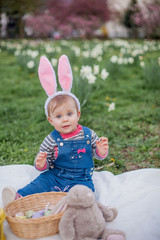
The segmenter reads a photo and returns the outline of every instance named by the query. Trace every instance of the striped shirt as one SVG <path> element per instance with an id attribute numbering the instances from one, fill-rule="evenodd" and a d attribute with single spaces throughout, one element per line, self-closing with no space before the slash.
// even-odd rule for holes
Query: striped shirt
<path id="1" fill-rule="evenodd" d="M 39 152 L 43 152 L 47 153 L 47 164 L 45 169 L 42 170 L 44 170 L 47 168 L 54 166 L 54 162 L 58 156 L 58 146 L 56 142 L 50 133 L 44 140 L 40 146 Z M 91 130 L 91 136 L 92 154 L 93 158 L 95 158 L 99 160 L 103 160 L 107 155 L 108 154 L 107 152 L 104 156 L 100 156 L 100 153 L 99 155 L 96 145 L 96 141 L 100 139 L 98 137 L 96 134 L 93 130 L 89 129 Z M 70 140 L 79 140 L 84 139 L 84 133 L 82 128 L 79 124 L 77 128 L 77 133 L 76 135 L 72 134 L 68 137 L 63 137 L 63 134 L 62 137 L 65 141 Z"/>

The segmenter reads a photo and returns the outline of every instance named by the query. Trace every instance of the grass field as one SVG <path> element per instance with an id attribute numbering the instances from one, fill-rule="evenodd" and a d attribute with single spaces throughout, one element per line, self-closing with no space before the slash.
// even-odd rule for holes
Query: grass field
<path id="1" fill-rule="evenodd" d="M 119 40 L 105 41 L 58 41 L 54 42 L 46 41 L 28 41 L 2 41 L 0 45 L 0 117 L 1 121 L 0 128 L 0 165 L 15 164 L 33 164 L 34 159 L 44 138 L 53 130 L 51 125 L 47 122 L 44 112 L 44 103 L 46 99 L 46 95 L 39 82 L 37 72 L 37 68 L 40 56 L 45 54 L 52 62 L 57 73 L 57 59 L 63 54 L 67 54 L 71 63 L 74 79 L 73 91 L 80 99 L 82 106 L 82 111 L 80 123 L 93 129 L 100 136 L 108 136 L 110 149 L 107 159 L 103 161 L 99 161 L 95 160 L 95 168 L 102 170 L 108 170 L 116 174 L 131 170 L 142 168 L 156 168 L 160 167 L 160 42 L 138 41 L 140 42 Z"/>

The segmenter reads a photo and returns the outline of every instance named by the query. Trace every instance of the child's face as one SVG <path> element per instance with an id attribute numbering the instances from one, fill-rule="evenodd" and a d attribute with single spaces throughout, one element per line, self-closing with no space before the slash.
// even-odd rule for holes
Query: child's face
<path id="1" fill-rule="evenodd" d="M 55 108 L 55 109 L 51 115 L 52 116 L 48 117 L 48 121 L 53 125 L 56 130 L 62 134 L 67 134 L 72 132 L 76 130 L 77 129 L 77 125 L 80 117 L 80 111 L 77 112 L 76 106 L 75 105 L 74 100 L 70 99 L 68 99 L 65 103 L 60 106 Z"/>

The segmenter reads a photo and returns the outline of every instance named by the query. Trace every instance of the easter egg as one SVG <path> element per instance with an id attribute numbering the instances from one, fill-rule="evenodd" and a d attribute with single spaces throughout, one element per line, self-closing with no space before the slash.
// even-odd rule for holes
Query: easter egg
<path id="1" fill-rule="evenodd" d="M 33 210 L 29 210 L 25 212 L 24 214 L 26 217 L 26 218 L 30 219 L 28 218 L 32 218 L 32 216 L 34 213 L 34 211 Z"/>
<path id="2" fill-rule="evenodd" d="M 45 210 L 44 212 L 44 210 L 39 210 L 41 211 L 37 211 L 42 215 L 44 215 Z"/>
<path id="3" fill-rule="evenodd" d="M 32 218 L 39 218 L 43 216 L 43 214 L 40 210 L 40 212 L 35 212 L 32 216 Z"/>
<path id="4" fill-rule="evenodd" d="M 44 216 L 48 216 L 51 215 L 51 210 L 49 208 L 48 210 L 44 212 Z"/>
<path id="5" fill-rule="evenodd" d="M 26 216 L 17 216 L 17 218 L 23 219 L 27 219 Z"/>
<path id="6" fill-rule="evenodd" d="M 19 212 L 15 214 L 16 217 L 20 217 L 24 216 L 24 213 L 23 212 Z"/>

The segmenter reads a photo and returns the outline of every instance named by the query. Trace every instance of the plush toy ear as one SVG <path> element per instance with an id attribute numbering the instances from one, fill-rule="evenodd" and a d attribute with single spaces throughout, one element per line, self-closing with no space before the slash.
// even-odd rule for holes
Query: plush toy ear
<path id="1" fill-rule="evenodd" d="M 71 67 L 67 56 L 66 55 L 62 55 L 59 60 L 58 68 L 58 72 L 59 82 L 64 92 L 65 91 L 70 92 L 72 87 L 72 81 L 73 79 Z"/>
<path id="2" fill-rule="evenodd" d="M 40 59 L 40 61 L 38 69 L 39 78 L 42 86 L 46 92 L 47 95 L 49 96 L 56 92 L 57 88 L 56 77 L 56 75 L 52 66 L 50 62 L 47 58 L 48 57 L 42 56 Z"/>

